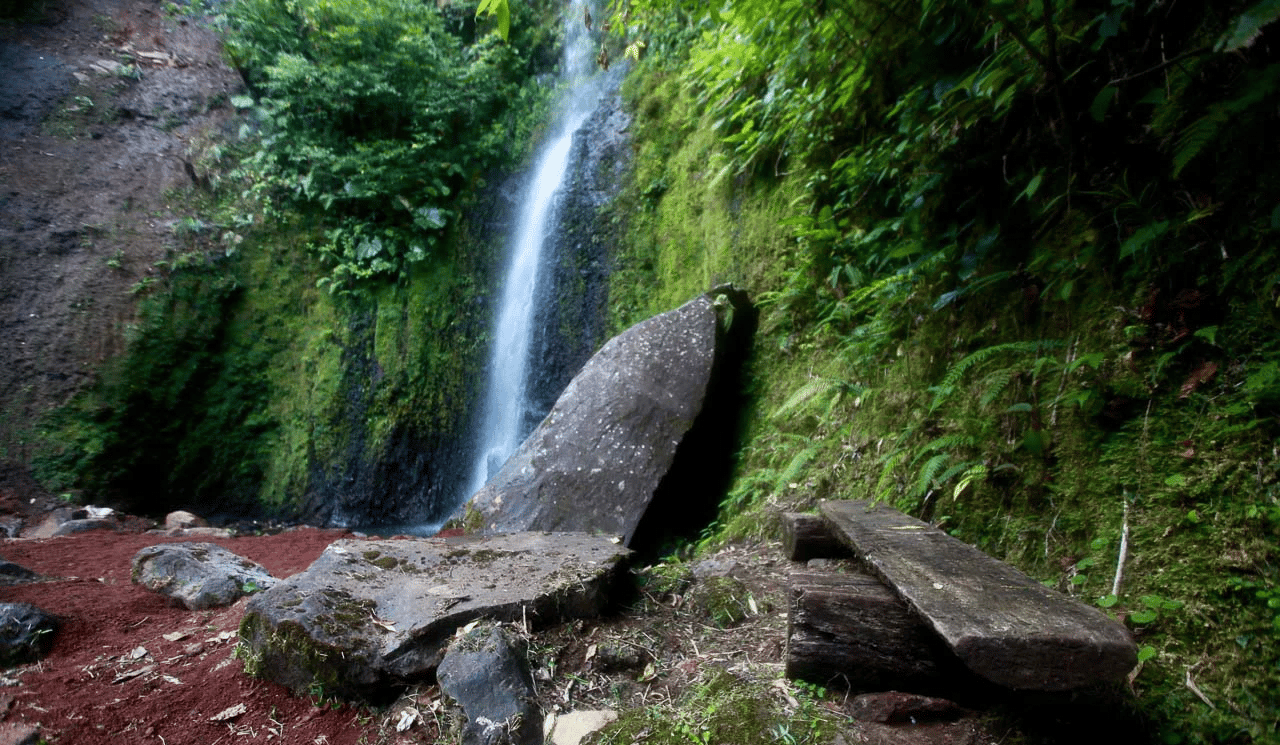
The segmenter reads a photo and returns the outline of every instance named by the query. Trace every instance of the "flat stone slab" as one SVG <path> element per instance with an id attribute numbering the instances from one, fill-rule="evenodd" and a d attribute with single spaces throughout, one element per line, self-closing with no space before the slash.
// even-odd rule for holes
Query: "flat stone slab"
<path id="1" fill-rule="evenodd" d="M 246 670 L 304 693 L 318 685 L 329 696 L 385 700 L 399 686 L 427 678 L 435 668 L 456 629 L 478 618 L 542 625 L 570 618 L 596 616 L 606 605 L 617 568 L 630 552 L 616 539 L 579 533 L 524 533 L 491 536 L 394 540 L 341 540 L 335 542 L 306 570 L 254 597 L 247 606 L 239 633 L 248 647 Z"/>
<path id="2" fill-rule="evenodd" d="M 1045 586 L 1012 567 L 932 527 L 890 508 L 861 501 L 826 501 L 819 508 L 835 531 L 878 577 L 890 587 L 950 646 L 960 660 L 975 673 L 1001 686 L 1022 690 L 1061 691 L 1124 678 L 1137 662 L 1137 648 L 1127 629 L 1101 612 Z"/>

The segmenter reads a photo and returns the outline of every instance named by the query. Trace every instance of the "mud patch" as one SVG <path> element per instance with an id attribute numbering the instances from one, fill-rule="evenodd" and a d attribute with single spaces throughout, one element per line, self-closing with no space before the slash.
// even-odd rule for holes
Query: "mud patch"
<path id="1" fill-rule="evenodd" d="M 54 110 L 57 103 L 70 92 L 75 82 L 71 66 L 44 51 L 24 44 L 0 43 L 0 68 L 7 71 L 0 79 L 0 140 L 17 138 L 29 133 Z"/>

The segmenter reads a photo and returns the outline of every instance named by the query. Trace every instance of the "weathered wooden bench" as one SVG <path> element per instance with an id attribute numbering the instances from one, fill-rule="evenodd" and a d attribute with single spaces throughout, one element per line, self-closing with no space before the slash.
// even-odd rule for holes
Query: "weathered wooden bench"
<path id="1" fill-rule="evenodd" d="M 820 504 L 820 515 L 830 534 L 825 537 L 810 517 L 791 521 L 786 550 L 795 557 L 830 551 L 830 536 L 835 536 L 888 590 L 878 589 L 856 574 L 822 577 L 803 571 L 793 574 L 787 674 L 823 682 L 840 675 L 857 684 L 865 678 L 888 675 L 892 661 L 865 652 L 879 646 L 901 657 L 907 686 L 913 680 L 955 680 L 952 658 L 982 679 L 1008 689 L 1058 692 L 1123 679 L 1136 663 L 1138 651 L 1127 629 L 1098 610 L 1044 586 L 1011 566 L 932 527 L 888 507 L 860 501 L 831 501 Z M 868 621 L 870 612 L 894 621 Z"/>

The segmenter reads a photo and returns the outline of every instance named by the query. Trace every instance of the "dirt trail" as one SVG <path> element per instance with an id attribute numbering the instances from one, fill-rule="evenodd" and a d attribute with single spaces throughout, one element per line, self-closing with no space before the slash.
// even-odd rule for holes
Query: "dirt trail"
<path id="1" fill-rule="evenodd" d="M 244 601 L 225 609 L 192 613 L 130 583 L 130 558 L 143 547 L 171 539 L 146 534 L 97 532 L 65 537 L 4 542 L 3 556 L 48 577 L 48 581 L 0 589 L 0 601 L 32 603 L 65 619 L 49 656 L 40 663 L 6 671 L 5 687 L 0 689 L 0 720 L 9 725 L 36 725 L 49 742 L 103 745 L 125 742 L 206 745 L 216 742 L 354 743 L 378 724 L 369 712 L 350 707 L 343 709 L 317 708 L 309 698 L 294 696 L 280 686 L 248 678 L 232 655 Z M 304 569 L 341 531 L 306 529 L 269 536 L 214 540 L 229 549 L 260 562 L 279 577 Z M 219 713 L 243 704 L 243 713 L 218 720 Z"/>

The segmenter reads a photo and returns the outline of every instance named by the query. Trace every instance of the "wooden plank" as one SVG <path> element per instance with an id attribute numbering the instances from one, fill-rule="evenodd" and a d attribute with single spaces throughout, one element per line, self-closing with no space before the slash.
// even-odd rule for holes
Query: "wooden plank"
<path id="1" fill-rule="evenodd" d="M 951 648 L 963 663 L 987 680 L 1012 689 L 1061 691 L 1124 678 L 1136 663 L 1137 649 L 1127 629 L 1097 610 L 1042 585 L 1011 566 L 894 509 L 861 501 L 826 501 L 819 510 L 871 571 L 892 588 Z"/>
<path id="2" fill-rule="evenodd" d="M 788 512 L 781 515 L 784 554 L 790 559 L 796 561 L 806 561 L 813 558 L 845 558 L 851 556 L 849 550 L 820 515 Z"/>
<path id="3" fill-rule="evenodd" d="M 974 693 L 975 676 L 960 663 L 942 641 L 888 588 L 867 573 L 805 571 L 793 571 L 789 578 L 789 606 L 787 648 L 785 658 L 785 675 L 827 686 L 838 686 L 853 692 L 898 690 L 954 696 Z"/>

